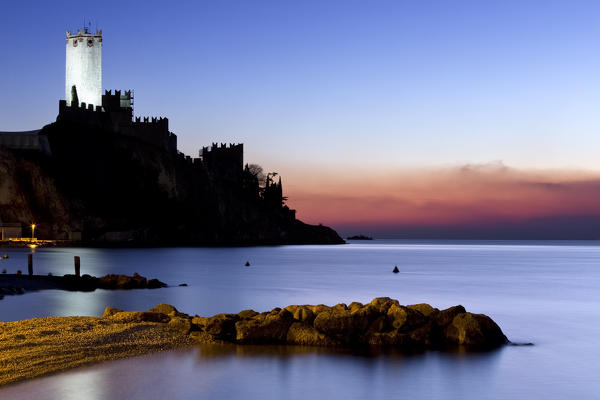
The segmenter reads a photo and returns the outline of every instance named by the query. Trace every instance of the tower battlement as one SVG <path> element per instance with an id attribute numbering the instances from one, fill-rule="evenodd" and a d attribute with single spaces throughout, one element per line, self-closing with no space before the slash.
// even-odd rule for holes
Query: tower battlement
<path id="1" fill-rule="evenodd" d="M 207 169 L 219 177 L 229 180 L 239 180 L 243 171 L 243 143 L 237 144 L 230 143 L 228 146 L 226 143 L 213 143 L 210 147 L 204 147 L 200 150 L 199 155 Z"/>
<path id="2" fill-rule="evenodd" d="M 88 28 L 83 28 L 85 29 L 79 29 L 75 32 L 77 33 L 72 33 L 70 30 L 66 32 L 66 38 L 68 39 L 72 38 L 88 36 L 95 37 L 99 37 L 101 40 L 102 34 L 102 30 L 96 30 L 95 34 L 90 32 L 88 32 Z"/>

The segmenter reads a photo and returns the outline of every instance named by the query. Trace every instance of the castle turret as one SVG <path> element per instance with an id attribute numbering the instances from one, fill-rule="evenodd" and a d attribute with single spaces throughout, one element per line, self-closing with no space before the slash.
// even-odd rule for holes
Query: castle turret
<path id="1" fill-rule="evenodd" d="M 102 47 L 102 30 L 98 31 L 94 34 L 89 32 L 86 28 L 73 34 L 69 30 L 66 35 L 66 67 L 65 98 L 67 105 L 71 105 L 73 89 L 74 86 L 80 103 L 91 104 L 95 106 L 102 106 L 102 67 L 101 63 Z"/>

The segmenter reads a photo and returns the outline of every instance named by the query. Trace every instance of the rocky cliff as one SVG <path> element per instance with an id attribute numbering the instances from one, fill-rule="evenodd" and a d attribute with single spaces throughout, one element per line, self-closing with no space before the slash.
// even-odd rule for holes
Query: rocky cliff
<path id="1" fill-rule="evenodd" d="M 51 150 L 51 157 L 37 152 L 0 149 L 0 219 L 5 222 L 21 222 L 25 227 L 36 221 L 36 237 L 52 239 L 76 239 L 87 245 L 121 244 L 136 245 L 256 245 L 260 244 L 343 243 L 342 239 L 330 228 L 305 224 L 295 218 L 295 213 L 280 202 L 276 204 L 266 199 L 255 177 L 242 169 L 225 177 L 207 167 L 203 162 L 120 133 L 101 124 L 91 125 L 78 121 L 60 120 L 41 129 L 40 135 L 47 137 Z"/>

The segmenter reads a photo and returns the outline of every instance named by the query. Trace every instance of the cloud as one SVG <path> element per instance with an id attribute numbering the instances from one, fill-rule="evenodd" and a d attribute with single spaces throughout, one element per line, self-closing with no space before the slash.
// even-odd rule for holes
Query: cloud
<path id="1" fill-rule="evenodd" d="M 570 170 L 528 170 L 512 168 L 499 162 L 484 164 L 470 164 L 441 168 L 415 169 L 387 173 L 362 171 L 311 174 L 311 179 L 303 183 L 301 177 L 296 177 L 293 184 L 285 188 L 290 200 L 290 206 L 298 210 L 298 217 L 312 223 L 321 223 L 339 227 L 350 227 L 354 230 L 366 227 L 391 234 L 395 229 L 399 232 L 409 231 L 421 234 L 436 235 L 444 232 L 448 234 L 470 231 L 502 232 L 502 236 L 517 236 L 519 230 L 536 235 L 531 229 L 535 228 L 541 233 L 567 227 L 574 233 L 578 227 L 584 227 L 585 235 L 595 235 L 592 222 L 600 215 L 600 173 L 588 171 Z"/>

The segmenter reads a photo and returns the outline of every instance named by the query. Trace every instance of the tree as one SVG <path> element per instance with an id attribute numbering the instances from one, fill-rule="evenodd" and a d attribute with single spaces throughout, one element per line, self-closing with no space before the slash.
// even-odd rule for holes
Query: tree
<path id="1" fill-rule="evenodd" d="M 248 170 L 252 176 L 253 175 L 258 180 L 259 186 L 263 187 L 265 185 L 266 177 L 266 176 L 263 169 L 260 165 L 256 164 L 249 164 L 248 166 Z"/>

